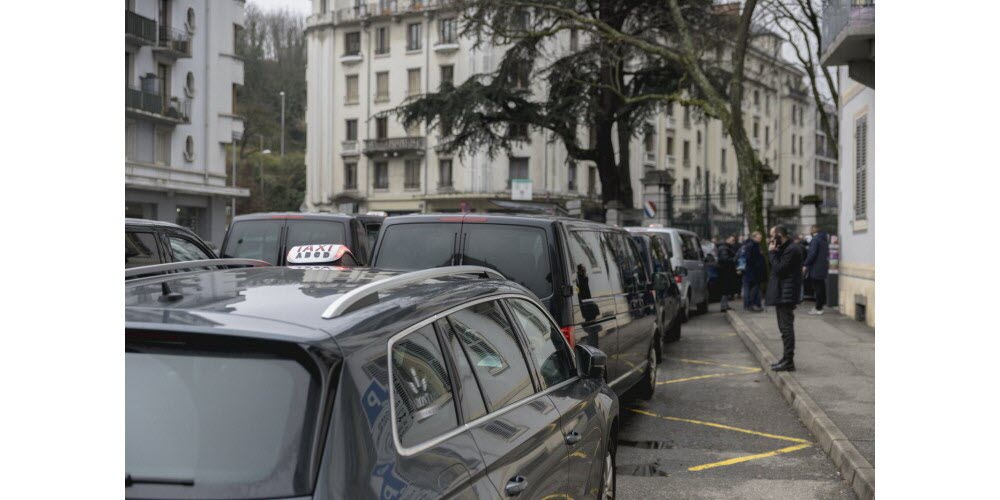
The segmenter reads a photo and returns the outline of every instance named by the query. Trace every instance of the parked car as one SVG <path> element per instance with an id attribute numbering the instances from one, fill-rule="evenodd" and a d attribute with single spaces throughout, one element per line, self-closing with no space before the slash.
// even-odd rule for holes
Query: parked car
<path id="1" fill-rule="evenodd" d="M 702 253 L 704 256 L 705 269 L 707 278 L 708 302 L 715 302 L 719 301 L 721 297 L 720 277 L 718 263 L 718 256 L 716 244 L 710 241 L 705 240 L 701 240 Z"/>
<path id="2" fill-rule="evenodd" d="M 411 498 L 579 498 L 614 495 L 619 401 L 603 380 L 606 356 L 588 345 L 571 348 L 548 313 L 530 291 L 485 268 L 468 266 L 403 273 L 374 269 L 348 270 L 271 267 L 192 272 L 144 278 L 126 283 L 125 334 L 125 430 L 126 498 L 255 498 L 364 499 Z"/>
<path id="3" fill-rule="evenodd" d="M 699 313 L 707 313 L 709 300 L 708 287 L 708 271 L 706 267 L 706 256 L 702 248 L 701 239 L 693 232 L 681 229 L 656 227 L 635 227 L 626 229 L 636 232 L 652 232 L 665 235 L 668 239 L 671 262 L 675 271 L 681 275 L 680 290 L 683 304 L 682 309 L 682 321 L 687 321 L 693 307 Z"/>
<path id="4" fill-rule="evenodd" d="M 369 242 L 371 227 L 382 219 L 378 216 L 320 213 L 257 213 L 235 217 L 226 234 L 221 251 L 222 258 L 245 258 L 262 260 L 278 266 L 286 265 L 286 255 L 291 247 L 313 244 L 338 244 L 347 246 L 362 266 L 369 265 L 371 253 Z"/>
<path id="5" fill-rule="evenodd" d="M 189 229 L 173 223 L 141 219 L 125 218 L 125 268 L 185 261 L 215 259 L 216 255 L 205 242 Z"/>
<path id="6" fill-rule="evenodd" d="M 654 277 L 654 287 L 656 291 L 658 337 L 661 341 L 657 348 L 658 359 L 662 362 L 662 343 L 679 341 L 681 334 L 682 313 L 682 303 L 680 290 L 678 284 L 682 277 L 675 274 L 668 251 L 669 243 L 664 235 L 650 232 L 635 232 L 630 229 L 633 239 L 636 243 L 643 261 Z"/>
<path id="7" fill-rule="evenodd" d="M 443 215 L 421 214 L 388 217 L 383 224 L 373 256 L 372 266 L 396 269 L 421 269 L 458 265 L 477 265 L 494 269 L 533 292 L 550 312 L 571 344 L 586 344 L 604 350 L 608 355 L 608 384 L 621 396 L 634 387 L 636 397 L 651 399 L 656 386 L 656 308 L 653 281 L 635 244 L 624 229 L 578 219 L 543 216 L 485 214 Z"/>

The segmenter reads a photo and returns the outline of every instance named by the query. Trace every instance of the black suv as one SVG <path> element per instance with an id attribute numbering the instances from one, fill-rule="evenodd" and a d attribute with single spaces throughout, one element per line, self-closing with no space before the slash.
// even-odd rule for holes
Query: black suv
<path id="1" fill-rule="evenodd" d="M 125 218 L 125 268 L 144 266 L 175 262 L 212 259 L 216 258 L 215 252 L 190 229 L 172 223 L 141 219 Z"/>
<path id="2" fill-rule="evenodd" d="M 384 222 L 373 255 L 372 266 L 394 269 L 420 269 L 457 265 L 473 265 L 491 268 L 532 291 L 548 309 L 571 344 L 587 344 L 608 353 L 608 384 L 620 395 L 635 386 L 635 395 L 645 399 L 651 398 L 656 386 L 656 350 L 658 346 L 654 284 L 636 245 L 627 232 L 619 228 L 578 219 L 542 216 L 478 214 L 389 216 Z"/>
<path id="3" fill-rule="evenodd" d="M 403 273 L 373 269 L 265 267 L 188 272 L 136 279 L 126 283 L 125 340 L 126 497 L 134 498 L 303 498 L 326 499 L 459 498 L 555 498 L 614 497 L 614 466 L 619 410 L 617 397 L 603 381 L 605 354 L 587 345 L 571 349 L 550 317 L 529 291 L 484 268 L 468 266 Z"/>
<path id="4" fill-rule="evenodd" d="M 288 251 L 293 247 L 301 245 L 338 244 L 347 246 L 361 265 L 368 265 L 371 253 L 371 244 L 383 218 L 379 216 L 319 213 L 258 213 L 236 216 L 226 233 L 221 252 L 222 258 L 244 258 L 261 260 L 276 265 L 285 265 Z"/>

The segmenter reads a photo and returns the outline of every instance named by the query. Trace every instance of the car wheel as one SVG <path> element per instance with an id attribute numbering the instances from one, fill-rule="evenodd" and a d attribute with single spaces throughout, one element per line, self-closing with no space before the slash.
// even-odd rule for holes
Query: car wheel
<path id="1" fill-rule="evenodd" d="M 675 342 L 679 340 L 681 336 L 681 321 L 679 318 L 675 318 L 666 334 L 665 333 L 664 339 L 666 343 Z"/>
<path id="2" fill-rule="evenodd" d="M 690 315 L 691 295 L 689 290 L 687 297 L 681 309 L 681 322 L 686 323 L 690 319 Z"/>
<path id="3" fill-rule="evenodd" d="M 614 500 L 616 492 L 616 477 L 614 449 L 616 443 L 609 437 L 609 445 L 605 453 L 602 477 L 601 493 L 599 498 L 602 500 Z"/>
<path id="4" fill-rule="evenodd" d="M 655 357 L 657 364 L 662 363 L 663 361 L 663 353 L 662 346 L 665 333 L 661 331 L 660 325 L 665 324 L 658 321 L 656 326 L 654 335 Z"/>
<path id="5" fill-rule="evenodd" d="M 703 301 L 697 305 L 697 314 L 705 314 L 708 312 L 709 302 L 708 294 L 706 293 Z"/>
<path id="6" fill-rule="evenodd" d="M 652 399 L 656 385 L 657 365 L 654 345 L 651 342 L 647 354 L 647 367 L 643 375 L 642 379 L 638 384 L 636 390 L 636 395 L 639 399 L 646 400 Z"/>

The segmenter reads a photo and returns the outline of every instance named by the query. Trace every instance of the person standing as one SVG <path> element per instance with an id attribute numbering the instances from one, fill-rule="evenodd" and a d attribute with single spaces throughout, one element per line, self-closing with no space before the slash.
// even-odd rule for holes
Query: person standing
<path id="1" fill-rule="evenodd" d="M 809 244 L 802 271 L 805 279 L 809 281 L 815 298 L 815 307 L 807 314 L 816 315 L 823 315 L 823 308 L 826 304 L 826 280 L 829 270 L 829 239 L 827 234 L 816 225 L 811 225 L 811 231 L 812 237 Z"/>
<path id="2" fill-rule="evenodd" d="M 737 280 L 736 267 L 736 259 L 735 236 L 730 235 L 724 242 L 717 245 L 718 264 L 720 299 L 720 306 L 721 312 L 725 312 L 730 308 L 728 304 L 735 292 Z"/>
<path id="3" fill-rule="evenodd" d="M 744 261 L 742 273 L 744 307 L 745 311 L 762 312 L 760 287 L 765 277 L 765 262 L 760 245 L 762 234 L 756 230 L 746 241 L 741 249 Z"/>
<path id="4" fill-rule="evenodd" d="M 794 310 L 801 298 L 802 275 L 801 270 L 803 259 L 801 246 L 792 242 L 785 227 L 780 224 L 770 229 L 769 256 L 771 268 L 766 297 L 767 303 L 775 306 L 778 326 L 783 341 L 783 358 L 770 367 L 775 371 L 795 371 L 794 358 L 795 339 L 794 328 Z"/>

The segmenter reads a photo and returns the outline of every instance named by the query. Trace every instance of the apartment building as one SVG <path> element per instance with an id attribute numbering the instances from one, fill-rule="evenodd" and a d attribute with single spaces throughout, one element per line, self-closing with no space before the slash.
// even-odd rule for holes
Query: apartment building
<path id="1" fill-rule="evenodd" d="M 473 74 L 494 71 L 504 48 L 484 46 L 474 50 L 472 41 L 457 36 L 456 14 L 444 0 L 388 1 L 367 5 L 350 0 L 313 0 L 312 13 L 307 20 L 308 63 L 307 76 L 307 179 L 306 210 L 345 211 L 383 210 L 389 213 L 520 210 L 527 202 L 513 200 L 512 184 L 530 181 L 532 209 L 541 206 L 599 206 L 600 181 L 594 164 L 569 162 L 564 147 L 541 130 L 525 130 L 528 141 L 511 152 L 491 159 L 482 153 L 459 157 L 445 153 L 440 147 L 447 139 L 446 131 L 418 126 L 408 130 L 386 113 L 410 96 L 435 90 L 445 83 L 458 84 Z M 735 230 L 742 227 L 736 188 L 738 172 L 735 152 L 717 120 L 702 120 L 696 111 L 679 105 L 664 107 L 632 142 L 630 169 L 635 206 L 620 208 L 625 223 L 666 222 L 668 192 L 675 218 L 696 221 L 708 210 L 713 218 Z M 802 74 L 776 56 L 778 38 L 764 36 L 752 51 L 746 104 L 747 126 L 767 162 L 780 170 L 775 203 L 796 207 L 803 195 L 814 193 L 812 156 L 815 127 L 807 96 L 801 86 Z M 669 172 L 673 187 L 650 184 L 648 172 Z M 641 207 L 648 199 L 660 207 L 652 219 L 643 219 Z M 573 44 L 569 33 L 560 43 Z M 586 142 L 587 130 L 581 130 L 581 139 Z"/>
<path id="2" fill-rule="evenodd" d="M 840 175 L 839 226 L 841 244 L 839 267 L 839 305 L 842 313 L 875 327 L 875 263 L 874 160 L 875 96 L 874 92 L 875 78 L 875 9 L 873 0 L 832 0 L 823 7 L 823 29 L 822 64 L 836 67 L 839 86 L 839 157 L 841 161 Z"/>
<path id="3" fill-rule="evenodd" d="M 126 2 L 125 65 L 125 131 L 126 139 L 125 180 L 126 216 L 168 221 L 189 227 L 207 241 L 220 245 L 226 229 L 227 215 L 235 198 L 249 196 L 248 189 L 235 187 L 227 178 L 225 147 L 241 137 L 244 125 L 235 100 L 237 87 L 243 84 L 243 62 L 236 54 L 236 39 L 243 25 L 245 1 L 239 0 L 130 0 Z"/>
<path id="4" fill-rule="evenodd" d="M 838 193 L 839 189 L 838 150 L 837 142 L 827 136 L 820 122 L 820 114 L 817 110 L 815 114 L 815 127 L 816 131 L 815 144 L 815 193 L 820 200 L 819 207 L 821 220 L 833 222 L 833 224 L 824 223 L 824 229 L 834 234 L 839 225 L 835 219 L 838 213 Z M 838 130 L 837 110 L 831 105 L 827 105 L 826 109 L 834 130 Z"/>

